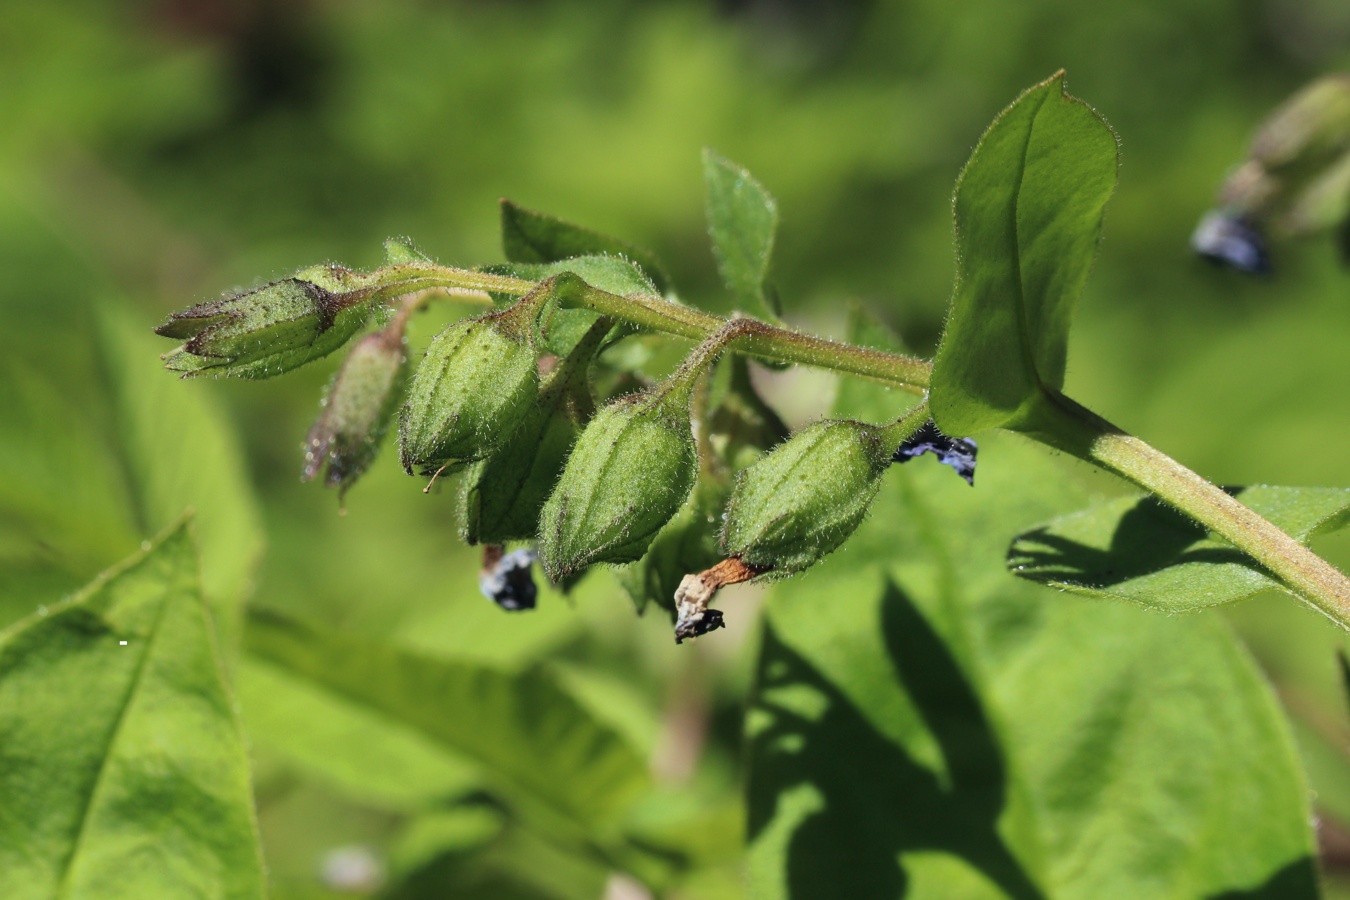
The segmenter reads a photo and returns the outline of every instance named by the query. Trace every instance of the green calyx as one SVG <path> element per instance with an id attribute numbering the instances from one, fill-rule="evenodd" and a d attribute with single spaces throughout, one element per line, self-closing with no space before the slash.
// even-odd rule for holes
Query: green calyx
<path id="1" fill-rule="evenodd" d="M 580 437 L 553 492 L 542 510 L 539 527 L 541 561 L 548 576 L 557 581 L 597 563 L 625 563 L 641 559 L 663 526 L 675 516 L 688 498 L 698 474 L 698 456 L 692 431 L 690 408 L 695 385 L 730 341 L 742 332 L 730 325 L 698 346 L 674 374 L 651 390 L 614 401 L 599 411 Z"/>
<path id="2" fill-rule="evenodd" d="M 326 355 L 343 345 L 362 327 L 381 298 L 366 277 L 339 266 L 321 265 L 299 271 L 296 275 L 247 292 L 198 305 L 176 314 L 155 330 L 160 335 L 185 341 L 165 356 L 166 368 L 188 377 L 205 373 L 250 378 L 263 378 L 281 374 Z"/>
<path id="3" fill-rule="evenodd" d="M 599 411 L 577 441 L 555 489 L 543 507 L 539 525 L 541 560 L 548 576 L 556 582 L 595 563 L 622 563 L 640 559 L 661 528 L 680 510 L 694 485 L 698 464 L 686 401 L 683 410 L 664 393 L 636 395 L 619 399 Z"/>
<path id="4" fill-rule="evenodd" d="M 805 427 L 739 475 L 728 506 L 721 540 L 723 552 L 751 566 L 783 576 L 806 569 L 843 544 L 862 522 L 880 486 L 881 480 L 898 445 L 927 419 L 926 406 L 922 404 L 893 425 L 881 427 L 849 420 L 821 421 Z"/>
<path id="5" fill-rule="evenodd" d="M 363 337 L 354 344 L 329 386 L 320 415 L 306 438 L 303 481 L 313 480 L 326 465 L 325 486 L 338 488 L 342 495 L 365 472 L 373 460 L 400 398 L 407 373 L 407 359 L 403 336 L 403 321 L 401 317 L 387 329 Z"/>
<path id="6" fill-rule="evenodd" d="M 571 450 L 595 409 L 587 381 L 590 365 L 612 323 L 608 318 L 597 321 L 569 355 L 546 377 L 536 401 L 512 435 L 494 454 L 474 464 L 466 477 L 461 497 L 463 536 L 467 543 L 503 543 L 534 538 L 542 507 L 556 484 Z"/>
<path id="7" fill-rule="evenodd" d="M 529 413 L 538 393 L 539 380 L 531 331 L 539 297 L 531 294 L 507 310 L 455 322 L 435 337 L 414 376 L 401 415 L 400 434 L 401 461 L 405 471 L 428 473 L 486 457 L 504 444 Z"/>

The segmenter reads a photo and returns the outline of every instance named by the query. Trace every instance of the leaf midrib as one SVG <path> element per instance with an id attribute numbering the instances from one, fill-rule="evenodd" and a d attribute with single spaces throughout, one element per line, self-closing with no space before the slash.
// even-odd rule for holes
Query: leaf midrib
<path id="1" fill-rule="evenodd" d="M 135 701 L 144 682 L 143 674 L 149 659 L 153 655 L 163 621 L 171 601 L 169 592 L 176 590 L 176 585 L 165 588 L 160 600 L 160 606 L 149 634 L 145 650 L 137 664 L 130 684 L 117 715 L 117 723 L 110 734 L 93 784 L 80 815 L 79 827 L 70 851 L 62 864 L 56 897 L 68 897 L 70 887 L 68 883 L 86 836 L 96 800 L 102 792 L 108 771 L 112 748 L 117 744 L 126 724 L 128 711 Z"/>
<path id="2" fill-rule="evenodd" d="M 1047 92 L 1032 115 L 1025 142 L 1022 147 L 1015 181 L 1016 185 L 1010 210 L 1013 241 L 1012 267 L 1014 271 L 1015 301 L 1019 331 L 1019 346 L 1034 387 L 1039 394 L 1043 395 L 1047 393 L 1041 378 L 1032 346 L 1032 336 L 1027 307 L 1021 263 L 1022 247 L 1019 219 L 1021 196 L 1024 187 L 1027 162 L 1040 115 L 1054 94 Z"/>

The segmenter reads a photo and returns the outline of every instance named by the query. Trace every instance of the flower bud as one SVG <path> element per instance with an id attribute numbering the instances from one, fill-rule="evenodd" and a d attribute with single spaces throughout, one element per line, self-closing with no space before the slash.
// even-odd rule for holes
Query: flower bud
<path id="1" fill-rule="evenodd" d="M 426 473 L 458 463 L 481 459 L 503 444 L 530 411 L 539 390 L 536 356 L 531 336 L 532 318 L 537 308 L 528 298 L 507 310 L 453 323 L 433 339 L 413 378 L 402 412 L 400 431 L 401 460 L 409 474 L 417 467 Z"/>
<path id="2" fill-rule="evenodd" d="M 1300 176 L 1320 171 L 1350 149 L 1350 75 L 1332 75 L 1316 79 L 1283 103 L 1262 123 L 1251 148 L 1251 160 L 1270 172 L 1288 176 Z"/>
<path id="3" fill-rule="evenodd" d="M 542 507 L 553 489 L 582 428 L 564 400 L 546 389 L 507 442 L 491 456 L 474 464 L 465 479 L 462 503 L 464 540 L 469 544 L 492 543 L 531 539 L 535 536 Z"/>
<path id="4" fill-rule="evenodd" d="M 464 539 L 469 543 L 503 543 L 514 540 L 535 539 L 542 507 L 550 494 L 585 423 L 595 411 L 589 381 L 590 365 L 613 327 L 613 319 L 602 317 L 596 320 L 565 359 L 558 361 L 541 388 L 536 403 L 503 446 L 492 455 L 474 465 L 466 477 L 461 506 Z"/>
<path id="5" fill-rule="evenodd" d="M 323 410 L 307 436 L 302 480 L 311 481 L 326 464 L 325 486 L 338 488 L 341 496 L 366 470 L 375 457 L 378 446 L 401 396 L 400 389 L 405 379 L 407 368 L 401 318 L 388 329 L 367 335 L 356 342 L 331 382 L 323 403 Z"/>
<path id="6" fill-rule="evenodd" d="M 752 566 L 786 575 L 807 568 L 840 546 L 861 523 L 873 499 L 894 450 L 880 428 L 853 421 L 823 421 L 804 428 L 739 475 L 728 508 L 722 534 L 722 546 L 727 554 Z"/>
<path id="7" fill-rule="evenodd" d="M 295 276 L 243 293 L 202 304 L 172 315 L 155 333 L 186 342 L 165 356 L 167 368 L 186 377 L 205 373 L 260 379 L 280 374 L 326 355 L 346 343 L 365 323 L 378 297 L 359 275 L 339 266 L 322 265 L 299 271 Z"/>
<path id="8" fill-rule="evenodd" d="M 692 432 L 691 409 L 695 386 L 729 343 L 753 331 L 757 323 L 735 319 L 701 343 L 669 378 L 648 392 L 621 398 L 602 409 L 583 432 L 542 512 L 539 529 L 540 553 L 546 574 L 555 582 L 597 563 L 623 563 L 638 560 L 645 554 L 660 530 L 678 513 L 690 494 L 698 474 L 698 453 Z"/>
<path id="9" fill-rule="evenodd" d="M 1350 209 L 1350 76 L 1334 75 L 1317 79 L 1275 109 L 1257 131 L 1247 160 L 1230 174 L 1219 192 L 1216 208 L 1206 214 L 1192 235 L 1192 247 L 1200 255 L 1248 273 L 1267 274 L 1270 269 L 1266 240 L 1312 234 L 1344 224 Z"/>
<path id="10" fill-rule="evenodd" d="M 660 529 L 678 512 L 690 493 L 697 474 L 697 457 L 691 430 L 688 391 L 666 391 L 659 387 L 652 392 L 621 398 L 600 410 L 581 435 L 554 490 L 543 508 L 540 523 L 541 556 L 546 573 L 555 581 L 599 562 L 621 563 L 637 560 L 644 554 Z"/>

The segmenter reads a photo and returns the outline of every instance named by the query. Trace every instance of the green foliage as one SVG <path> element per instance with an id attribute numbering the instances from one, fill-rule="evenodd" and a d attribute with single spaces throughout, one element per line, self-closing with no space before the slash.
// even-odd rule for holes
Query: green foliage
<path id="1" fill-rule="evenodd" d="M 1063 386 L 1069 329 L 1074 307 L 1088 275 L 1100 236 L 1105 206 L 1116 183 L 1117 147 L 1114 134 L 1089 106 L 1065 93 L 1062 73 L 1027 91 L 995 120 L 981 140 L 959 178 L 954 201 L 958 268 L 956 284 L 943 336 L 934 364 L 930 402 L 936 426 L 949 435 L 962 436 L 994 427 L 1033 428 L 1037 405 Z"/>
<path id="2" fill-rule="evenodd" d="M 193 384 L 163 377 L 143 332 L 166 308 L 307 259 L 362 259 L 382 235 L 411 230 L 443 253 L 498 259 L 482 215 L 506 189 L 657 248 L 670 268 L 610 237 L 508 204 L 502 208 L 507 266 L 455 270 L 464 283 L 430 284 L 423 275 L 444 270 L 405 239 L 388 243 L 373 319 L 406 319 L 414 349 L 473 305 L 517 296 L 508 272 L 532 284 L 571 271 L 531 324 L 539 372 L 576 365 L 585 335 L 606 331 L 582 393 L 602 404 L 652 385 L 677 366 L 683 344 L 713 334 L 721 317 L 661 296 L 736 305 L 778 326 L 766 275 L 792 288 L 795 324 L 833 334 L 842 297 L 863 296 L 923 354 L 937 335 L 950 264 L 947 190 L 980 125 L 1040 60 L 1064 61 L 1129 137 L 1129 175 L 1075 340 L 1069 388 L 1119 413 L 1202 471 L 1288 483 L 1345 484 L 1341 281 L 1332 266 L 1291 250 L 1287 281 L 1253 286 L 1192 270 L 1178 243 L 1250 121 L 1325 55 L 1332 13 L 1293 8 L 1279 18 L 1213 0 L 1067 11 L 1052 4 L 773 6 L 713 11 L 697 4 L 419 4 L 236 9 L 225 28 L 177 14 L 126 17 L 104 4 L 6 6 L 0 18 L 26 41 L 0 63 L 13 88 L 0 157 L 0 259 L 6 272 L 0 340 L 0 602 L 11 617 L 58 599 L 195 504 L 202 532 L 204 577 L 251 747 L 270 895 L 281 900 L 345 895 L 594 898 L 636 880 L 655 896 L 849 895 L 974 896 L 1305 896 L 1313 892 L 1309 816 L 1333 837 L 1350 808 L 1331 632 L 1321 620 L 1257 600 L 1234 612 L 1291 710 L 1316 794 L 1312 809 L 1272 701 L 1213 613 L 1172 621 L 1120 604 L 1083 603 L 1010 578 L 999 564 L 1011 535 L 1087 503 L 1086 473 L 991 436 L 973 492 L 927 460 L 886 471 L 870 514 L 844 548 L 798 578 L 724 599 L 731 632 L 677 650 L 664 622 L 624 615 L 604 578 L 570 579 L 568 603 L 544 586 L 535 612 L 507 617 L 475 591 L 478 553 L 451 540 L 456 524 L 471 531 L 474 488 L 499 487 L 493 537 L 526 539 L 582 414 L 539 434 L 529 417 L 437 496 L 425 497 L 390 467 L 372 466 L 350 517 L 296 480 L 296 451 L 326 374 L 311 366 L 271 385 Z M 667 604 L 683 577 L 718 564 L 716 537 L 735 476 L 825 409 L 827 385 L 796 372 L 751 379 L 743 357 L 729 356 L 691 393 L 698 484 L 643 557 L 618 572 L 638 602 Z M 636 789 L 594 821 L 558 814 L 513 775 L 534 770 L 563 784 L 547 722 L 622 737 Z M 750 328 L 730 349 L 893 381 L 896 344 L 875 320 L 849 330 L 849 346 Z M 794 213 L 779 231 L 769 195 L 738 166 L 723 166 L 745 233 L 713 233 L 727 293 L 708 264 L 695 162 L 707 143 L 749 162 Z M 891 423 L 920 398 L 928 367 L 913 360 L 904 390 L 844 377 L 835 390 L 836 418 Z M 305 658 L 304 666 L 240 650 L 231 617 L 246 598 L 327 625 L 277 641 L 260 613 L 257 646 Z M 1063 231 L 1065 278 L 1086 267 L 1100 223 Z M 1094 533 L 1092 578 L 1119 564 L 1109 515 Z M 136 316 L 109 318 L 67 298 L 135 296 Z M 445 672 L 490 672 L 495 693 L 440 689 Z M 1194 576 L 1192 550 L 1246 560 L 1218 541 L 1187 544 L 1174 575 Z M 759 656 L 751 741 L 740 741 L 748 671 Z M 1198 55 L 1172 52 L 1200 21 L 1216 36 Z M 1072 157 L 1080 143 L 1056 132 L 1031 150 Z M 262 508 L 272 549 L 255 584 Z M 513 718 L 500 713 L 517 695 L 545 699 Z M 747 811 L 754 839 L 747 882 L 741 836 Z M 224 405 L 247 434 L 244 466 Z M 1344 201 L 1334 179 L 1318 183 L 1321 200 Z M 507 468 L 528 467 L 520 502 Z M 1173 520 L 1147 528 L 1166 547 Z M 611 758 L 573 754 L 575 771 Z M 737 258 L 744 293 L 724 271 Z M 1345 556 L 1334 535 L 1318 548 Z"/>
<path id="3" fill-rule="evenodd" d="M 201 592 L 189 527 L 182 522 L 154 544 L 77 595 L 0 632 L 0 862 L 0 893 L 7 897 L 107 897 L 206 896 L 259 899 L 263 894 L 263 873 L 252 806 L 248 759 Z"/>
<path id="4" fill-rule="evenodd" d="M 1121 497 L 1061 518 L 1017 537 L 1008 552 L 1008 568 L 1017 576 L 1086 595 L 1127 601 L 1170 612 L 1188 611 L 1243 600 L 1268 589 L 1284 587 L 1242 552 L 1154 498 Z M 1231 491 L 1247 506 L 1305 544 L 1314 536 L 1350 525 L 1350 491 L 1343 489 L 1254 486 Z"/>
<path id="5" fill-rule="evenodd" d="M 236 685 L 250 746 L 259 754 L 321 783 L 354 800 L 377 809 L 413 813 L 433 808 L 481 789 L 484 782 L 471 763 L 416 728 L 336 688 L 254 654 L 243 654 L 236 669 Z"/>
<path id="6" fill-rule="evenodd" d="M 992 124 L 960 178 L 955 199 L 959 273 L 947 327 L 934 365 L 885 351 L 824 341 L 762 320 L 716 317 L 659 297 L 651 281 L 604 237 L 504 205 L 504 244 L 515 261 L 487 272 L 434 266 L 400 241 L 389 246 L 390 268 L 356 277 L 392 302 L 426 285 L 519 300 L 504 310 L 452 324 L 435 339 L 413 379 L 400 430 L 404 465 L 435 469 L 479 460 L 462 491 L 465 537 L 497 543 L 536 536 L 545 574 L 568 589 L 594 563 L 635 563 L 620 579 L 639 607 L 673 590 L 676 643 L 723 626 L 715 591 L 768 573 L 786 577 L 817 565 L 859 530 L 904 442 L 935 421 L 953 435 L 995 426 L 1024 431 L 1147 486 L 1269 567 L 1293 590 L 1342 618 L 1346 580 L 1247 509 L 1234 518 L 1228 496 L 1062 395 L 1072 308 L 1087 276 L 1115 180 L 1116 138 L 1093 111 L 1064 93 L 1062 74 L 1026 92 Z M 749 788 L 750 860 L 759 891 L 770 895 L 934 891 L 941 885 L 997 896 L 1034 896 L 1043 891 L 1203 894 L 1232 889 L 1305 895 L 1315 887 L 1299 770 L 1275 708 L 1221 631 L 1171 631 L 1171 681 L 1156 685 L 1133 669 L 1100 665 L 1159 651 L 1162 642 L 1131 644 L 1148 629 L 1113 627 L 1114 608 L 1046 616 L 1043 598 L 987 586 L 977 563 L 954 570 L 956 529 L 931 529 L 930 505 L 959 520 L 959 504 L 931 502 L 917 489 L 883 515 L 893 533 L 903 518 L 923 554 L 857 541 L 840 602 L 799 608 L 788 591 L 771 611 L 762 644 Z M 251 652 L 440 743 L 513 808 L 523 829 L 580 858 L 576 886 L 590 885 L 595 863 L 616 861 L 654 885 L 670 874 L 619 826 L 646 785 L 636 756 L 597 763 L 595 725 L 544 681 L 361 643 L 273 616 L 254 620 Z M 846 419 L 819 421 L 772 447 L 782 422 L 758 396 L 743 362 L 712 388 L 701 385 L 722 352 L 738 342 L 749 352 L 873 377 L 930 396 L 887 426 Z M 711 233 L 722 276 L 739 300 L 774 316 L 765 282 L 778 217 L 771 197 L 743 170 L 705 154 Z M 1150 795 L 1141 782 L 1160 765 L 1156 750 L 1194 714 L 1134 700 L 1166 693 L 1176 682 L 1183 697 L 1222 696 L 1186 750 L 1205 760 L 1237 733 L 1245 749 L 1188 781 L 1192 803 L 1171 810 L 1174 787 L 1164 784 L 1144 813 L 1097 798 Z M 586 425 L 601 346 L 644 329 L 703 339 L 675 372 L 657 385 L 625 395 L 622 381 L 643 382 L 633 354 L 618 356 L 608 402 Z M 1047 647 L 1071 638 L 1091 672 L 1060 664 L 1055 708 L 1009 691 L 1017 675 L 997 676 L 1010 653 L 1026 668 L 1043 633 Z M 454 857 L 487 855 L 518 833 L 495 819 L 464 845 L 458 825 L 411 856 L 406 886 Z M 1344 515 L 1345 497 L 1322 494 L 1272 501 L 1281 524 L 1314 527 Z M 1188 572 L 1189 559 L 1166 553 L 1155 569 L 1173 604 L 1233 575 Z M 1059 500 L 1022 461 L 1023 480 L 997 495 L 1008 519 Z M 1242 772 L 1264 760 L 1261 783 L 1244 785 L 1246 809 L 1258 809 L 1262 831 L 1205 810 L 1224 806 Z M 1082 841 L 1085 820 L 1110 832 L 1152 828 L 1161 836 L 1109 855 Z M 851 627 L 879 611 L 882 622 L 831 672 L 841 621 Z M 500 748 L 540 740 L 527 721 L 569 746 L 542 768 L 534 755 Z M 980 553 L 1003 527 L 995 505 L 960 549 Z M 471 729 L 441 723 L 440 702 L 462 709 L 486 700 Z M 1097 551 L 1108 573 L 1132 564 L 1129 542 Z M 994 725 L 996 704 L 1037 723 L 1032 733 Z M 338 784 L 352 782 L 351 765 L 308 762 Z M 871 343 L 893 343 L 877 324 L 855 319 L 854 330 Z M 718 507 L 724 507 L 720 562 L 707 545 Z M 1143 519 L 1139 545 L 1158 552 L 1159 522 Z M 989 617 L 1022 623 L 998 648 Z M 856 694 L 903 713 L 877 723 Z M 839 406 L 890 406 L 865 393 L 842 395 Z M 1180 853 L 1171 835 L 1202 831 L 1206 840 Z M 848 759 L 843 782 L 823 774 L 825 761 Z M 1091 514 L 1096 536 L 1124 516 Z M 1126 754 L 1131 765 L 1100 766 L 1100 752 Z M 1074 527 L 1037 539 L 1072 543 Z M 394 330 L 421 302 L 404 300 Z M 314 750 L 300 742 L 290 755 L 313 761 Z M 540 397 L 539 365 L 555 367 Z M 875 787 L 863 795 L 850 785 L 861 775 Z M 485 573 L 502 554 L 497 546 L 484 555 Z M 1253 561 L 1238 574 L 1263 578 Z M 412 697 L 420 682 L 435 699 Z M 701 471 L 705 488 L 688 502 Z"/>
<path id="7" fill-rule="evenodd" d="M 507 260 L 518 263 L 549 263 L 587 256 L 612 256 L 629 260 L 638 265 L 657 291 L 664 294 L 670 290 L 670 278 L 654 256 L 623 241 L 543 213 L 529 210 L 504 199 L 500 202 L 501 216 L 502 246 Z"/>
<path id="8" fill-rule="evenodd" d="M 107 300 L 92 318 L 96 327 L 89 344 L 81 348 L 93 369 L 78 391 L 61 390 L 51 376 L 11 361 L 0 368 L 0 400 L 7 423 L 0 449 L 0 614 L 7 623 L 77 588 L 101 569 L 109 568 L 190 507 L 195 507 L 204 591 L 228 645 L 237 628 L 238 611 L 249 590 L 262 549 L 258 509 L 245 473 L 238 441 L 220 407 L 204 386 L 167 381 L 154 352 L 158 342 L 117 303 Z"/>
<path id="9" fill-rule="evenodd" d="M 611 834 L 626 807 L 647 784 L 644 763 L 629 744 L 609 726 L 597 720 L 542 672 L 516 673 L 484 665 L 432 658 L 351 635 L 313 627 L 274 613 L 256 611 L 250 616 L 246 644 L 251 655 L 365 710 L 383 722 L 395 723 L 422 735 L 451 756 L 472 765 L 474 771 L 511 802 L 517 813 L 541 823 L 569 841 Z"/>
<path id="10" fill-rule="evenodd" d="M 1000 439 L 989 448 L 1008 465 L 987 469 L 977 492 L 934 468 L 906 470 L 902 481 L 884 492 L 846 552 L 828 559 L 807 579 L 783 582 L 770 605 L 748 722 L 750 863 L 753 889 L 760 896 L 1201 897 L 1228 895 L 1292 898 L 1317 896 L 1306 792 L 1290 736 L 1270 690 L 1225 626 L 1213 619 L 1166 619 L 1126 605 L 1076 603 L 1008 578 L 998 561 L 999 535 L 1079 498 L 1052 464 L 1023 445 Z"/>
<path id="11" fill-rule="evenodd" d="M 738 305 L 753 314 L 774 322 L 782 311 L 777 295 L 767 281 L 778 224 L 777 202 L 748 171 L 705 148 L 703 155 L 703 170 L 707 193 L 707 215 L 714 253 L 722 279 Z"/>

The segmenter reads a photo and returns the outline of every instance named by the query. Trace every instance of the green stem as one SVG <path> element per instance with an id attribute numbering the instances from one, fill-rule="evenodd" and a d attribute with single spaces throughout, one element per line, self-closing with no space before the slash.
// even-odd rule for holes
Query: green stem
<path id="1" fill-rule="evenodd" d="M 430 288 L 462 289 L 520 296 L 526 294 L 538 284 L 534 281 L 503 275 L 436 265 L 431 263 L 402 263 L 371 272 L 371 287 L 377 291 L 381 298 L 401 296 Z"/>
<path id="2" fill-rule="evenodd" d="M 1350 579 L 1280 529 L 1213 484 L 1146 443 L 1126 433 L 1069 398 L 1052 393 L 1027 432 L 1029 436 L 1117 474 L 1152 493 L 1248 554 L 1289 588 L 1345 628 L 1350 629 Z M 585 308 L 653 330 L 704 342 L 721 330 L 729 348 L 766 360 L 807 365 L 871 379 L 922 395 L 926 393 L 932 368 L 928 361 L 823 339 L 753 319 L 726 319 L 647 294 L 618 296 L 577 281 L 579 289 L 559 294 L 565 304 Z M 535 281 L 418 263 L 388 268 L 381 290 L 396 282 L 413 290 L 434 287 L 462 288 L 521 296 L 538 286 Z"/>
<path id="3" fill-rule="evenodd" d="M 908 411 L 895 422 L 880 429 L 881 440 L 887 456 L 893 456 L 900 446 L 906 440 L 918 431 L 931 418 L 927 397 Z"/>
<path id="4" fill-rule="evenodd" d="M 735 350 L 766 360 L 807 365 L 876 380 L 920 395 L 926 392 L 932 365 L 924 360 L 824 339 L 767 323 L 745 319 L 754 324 L 735 343 Z M 619 296 L 586 285 L 571 295 L 573 304 L 647 328 L 701 342 L 718 332 L 729 320 L 649 294 Z M 435 287 L 477 290 L 523 297 L 537 286 L 539 282 L 508 276 L 423 263 L 407 263 L 381 269 L 375 274 L 380 296 L 394 296 Z"/>
<path id="5" fill-rule="evenodd" d="M 875 380 L 918 394 L 926 392 L 932 365 L 924 360 L 824 339 L 749 318 L 730 320 L 746 324 L 728 349 L 771 361 L 807 365 Z M 623 297 L 589 287 L 576 296 L 576 302 L 586 308 L 629 321 L 642 327 L 703 341 L 717 333 L 729 320 L 652 296 L 636 294 Z"/>
<path id="6" fill-rule="evenodd" d="M 1051 402 L 1043 405 L 1038 429 L 1029 436 L 1118 474 L 1152 493 L 1249 555 L 1298 595 L 1346 629 L 1350 629 L 1350 579 L 1279 528 L 1212 483 L 1141 440 L 1126 433 L 1074 401 L 1061 395 L 1050 395 Z"/>

